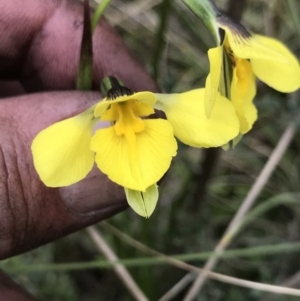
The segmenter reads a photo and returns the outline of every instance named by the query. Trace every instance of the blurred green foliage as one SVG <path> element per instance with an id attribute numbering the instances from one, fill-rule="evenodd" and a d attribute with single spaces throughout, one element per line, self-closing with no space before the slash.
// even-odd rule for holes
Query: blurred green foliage
<path id="1" fill-rule="evenodd" d="M 174 160 L 170 171 L 160 183 L 160 200 L 157 208 L 149 220 L 143 219 L 130 210 L 119 214 L 108 221 L 136 239 L 165 254 L 183 254 L 212 251 L 261 170 L 288 124 L 300 114 L 300 94 L 287 95 L 277 92 L 258 82 L 258 92 L 255 100 L 259 113 L 259 118 L 252 131 L 245 136 L 234 150 L 229 151 L 203 150 L 193 149 L 180 144 L 178 155 Z M 207 48 L 213 45 L 213 40 L 204 26 L 179 0 L 165 4 L 163 0 L 114 0 L 105 13 L 106 19 L 116 28 L 136 57 L 150 72 L 155 73 L 162 89 L 167 92 L 177 92 L 203 86 L 208 70 Z M 300 241 L 300 201 L 299 197 L 300 187 L 300 135 L 297 134 L 290 147 L 258 199 L 256 207 L 280 195 L 283 201 L 259 215 L 243 228 L 229 248 L 247 248 L 266 245 Z M 49 301 L 110 300 L 134 300 L 111 269 L 96 269 L 95 270 L 54 272 L 44 271 L 28 273 L 10 273 L 15 280 L 41 299 Z M 295 17 L 300 15 L 299 0 L 248 0 L 241 22 L 251 31 L 275 37 L 284 43 L 300 58 L 300 19 Z M 244 258 L 238 257 L 221 259 L 215 271 L 236 277 L 264 283 L 283 284 L 299 272 L 300 261 L 299 251 Z M 102 258 L 89 238 L 86 232 L 82 231 L 31 252 L 2 262 L 2 266 L 9 267 L 27 264 L 31 266 L 43 263 L 62 263 L 90 261 Z M 185 272 L 168 265 L 148 265 L 128 268 L 135 280 L 150 300 L 157 300 L 184 276 Z M 295 297 L 277 296 L 213 281 L 208 281 L 198 297 L 200 301 L 237 300 L 262 301 L 277 300 L 286 301 L 299 300 Z M 121 259 L 145 256 L 104 229 L 102 233 Z M 217 5 L 226 10 L 229 1 L 216 0 Z M 284 199 L 294 200 L 294 205 L 285 204 Z M 160 26 L 162 16 L 167 18 L 164 27 Z M 183 300 L 182 292 L 173 300 Z M 294 286 L 300 288 L 300 278 Z M 167 6 L 168 14 L 161 13 Z"/>

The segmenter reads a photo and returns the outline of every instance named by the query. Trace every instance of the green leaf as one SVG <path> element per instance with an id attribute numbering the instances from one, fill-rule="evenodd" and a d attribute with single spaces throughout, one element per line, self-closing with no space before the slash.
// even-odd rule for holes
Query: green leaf
<path id="1" fill-rule="evenodd" d="M 219 44 L 219 39 L 218 28 L 216 22 L 216 18 L 218 14 L 221 14 L 219 10 L 212 0 L 183 0 L 183 1 L 189 8 L 194 14 L 200 18 L 211 33 L 218 44 Z"/>

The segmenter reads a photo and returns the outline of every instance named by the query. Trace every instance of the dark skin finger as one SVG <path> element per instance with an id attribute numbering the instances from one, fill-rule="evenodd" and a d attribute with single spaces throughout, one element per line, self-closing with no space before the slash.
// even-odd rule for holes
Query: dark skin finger
<path id="1" fill-rule="evenodd" d="M 7 275 L 0 271 L 0 291 L 1 301 L 37 301 L 37 300 L 23 289 L 16 283 L 10 279 Z"/>
<path id="2" fill-rule="evenodd" d="M 47 188 L 40 180 L 33 166 L 30 148 L 32 140 L 39 131 L 53 123 L 78 113 L 100 99 L 100 95 L 92 92 L 56 92 L 20 96 L 0 100 L 0 258 L 5 258 L 29 250 L 108 217 L 127 207 L 122 188 L 112 183 L 95 168 L 86 179 L 70 187 L 58 189 Z M 27 91 L 56 90 L 74 89 L 75 87 L 82 29 L 82 6 L 74 1 L 57 1 L 23 0 L 5 1 L 1 0 L 0 5 L 1 18 L 0 31 L 2 38 L 0 45 L 0 75 L 2 79 L 18 79 Z M 96 29 L 94 40 L 95 69 L 94 82 L 98 84 L 104 75 L 113 75 L 118 77 L 133 90 L 156 90 L 156 86 L 140 65 L 132 57 L 122 41 L 104 21 Z"/>
<path id="3" fill-rule="evenodd" d="M 1 18 L 0 29 L 1 38 L 0 49 L 0 79 L 19 79 L 27 91 L 60 90 L 75 89 L 83 25 L 83 7 L 79 1 L 65 0 L 50 0 L 46 1 L 34 0 L 21 0 L 7 1 L 1 0 L 0 5 Z M 113 75 L 121 80 L 129 87 L 134 90 L 149 90 L 153 91 L 158 88 L 139 63 L 134 59 L 121 39 L 108 25 L 105 21 L 101 21 L 93 36 L 94 66 L 94 87 L 98 90 L 101 79 L 105 76 Z"/>
<path id="4" fill-rule="evenodd" d="M 87 93 L 79 92 L 50 92 L 41 94 L 29 95 L 7 99 L 0 102 L 0 112 L 5 111 L 5 115 L 0 118 L 2 130 L 0 134 L 0 183 L 1 207 L 0 216 L 1 240 L 0 257 L 3 258 L 26 251 L 108 217 L 126 207 L 122 189 L 109 181 L 96 167 L 87 178 L 75 185 L 59 189 L 48 188 L 40 180 L 33 166 L 32 157 L 30 147 L 33 139 L 39 131 L 55 122 L 84 110 L 99 99 L 100 95 L 94 92 Z"/>

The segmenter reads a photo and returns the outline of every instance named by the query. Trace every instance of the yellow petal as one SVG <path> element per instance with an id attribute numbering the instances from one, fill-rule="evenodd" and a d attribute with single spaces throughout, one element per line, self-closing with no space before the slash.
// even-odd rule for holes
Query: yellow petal
<path id="1" fill-rule="evenodd" d="M 108 109 L 111 104 L 123 102 L 131 100 L 135 100 L 144 104 L 151 106 L 153 106 L 156 101 L 156 98 L 154 93 L 146 91 L 142 92 L 138 92 L 128 96 L 128 95 L 121 96 L 113 100 L 112 100 L 105 98 L 100 102 L 97 105 L 94 113 L 95 117 L 99 117 L 100 116 Z"/>
<path id="2" fill-rule="evenodd" d="M 277 40 L 263 36 L 255 35 L 255 39 L 270 49 L 280 54 L 286 60 L 267 60 L 256 58 L 251 59 L 251 63 L 253 68 L 254 73 L 259 79 L 278 91 L 287 93 L 292 92 L 300 88 L 300 67 L 299 63 L 297 59 L 286 46 Z"/>
<path id="3" fill-rule="evenodd" d="M 208 52 L 208 55 L 210 63 L 210 73 L 207 77 L 205 87 L 205 111 L 207 118 L 209 118 L 215 102 L 219 88 L 220 79 L 222 67 L 222 48 L 221 46 L 210 49 Z"/>
<path id="4" fill-rule="evenodd" d="M 31 147 L 33 156 L 34 165 L 36 170 L 44 184 L 49 187 L 59 187 L 71 185 L 86 177 L 86 176 L 92 168 L 94 163 L 94 153 L 90 149 L 90 144 L 92 132 L 92 128 L 94 124 L 93 117 L 94 106 L 83 113 L 74 117 L 56 123 L 41 131 L 34 139 Z"/>
<path id="5" fill-rule="evenodd" d="M 154 184 L 147 188 L 145 192 L 133 190 L 131 189 L 125 188 L 125 192 L 128 203 L 133 210 L 138 214 L 144 217 L 149 218 L 153 212 L 156 206 L 158 199 L 159 195 L 158 192 L 158 188 L 156 184 Z"/>
<path id="6" fill-rule="evenodd" d="M 256 93 L 256 88 L 255 79 L 254 75 L 252 71 L 251 64 L 247 60 L 241 59 L 236 60 L 236 66 L 233 72 L 233 77 L 231 85 L 231 99 L 234 106 L 235 106 L 237 115 L 239 119 L 240 125 L 240 133 L 244 134 L 249 131 L 252 127 L 257 118 L 257 112 L 256 108 L 253 103 L 253 99 Z"/>
<path id="7" fill-rule="evenodd" d="M 226 33 L 226 36 L 224 44 L 225 47 L 229 53 L 229 54 L 239 58 L 248 59 L 255 59 L 266 60 L 276 62 L 280 61 L 282 63 L 288 64 L 287 58 L 280 52 L 266 44 L 262 40 L 258 38 L 258 35 L 252 35 L 248 33 L 244 30 L 243 32 L 237 31 L 237 28 L 233 28 L 222 26 Z"/>
<path id="8" fill-rule="evenodd" d="M 168 121 L 160 119 L 154 119 L 152 120 L 144 120 L 145 128 L 142 132 L 138 133 L 129 140 L 124 135 L 118 136 L 113 126 L 105 129 L 98 130 L 92 138 L 91 149 L 96 152 L 96 156 L 95 160 L 100 170 L 107 175 L 114 182 L 124 187 L 139 191 L 145 191 L 147 187 L 151 186 L 159 180 L 169 168 L 172 158 L 176 155 L 177 145 L 176 141 L 173 135 L 173 131 L 172 127 Z"/>
<path id="9" fill-rule="evenodd" d="M 237 136 L 239 132 L 239 124 L 234 107 L 231 102 L 217 92 L 217 96 L 214 108 L 209 119 L 206 117 L 203 103 L 204 99 L 205 89 L 198 89 L 180 94 L 156 94 L 158 100 L 156 106 L 154 107 L 165 112 L 168 120 L 173 126 L 175 136 L 185 144 L 196 147 L 216 147 L 224 145 L 230 140 Z"/>

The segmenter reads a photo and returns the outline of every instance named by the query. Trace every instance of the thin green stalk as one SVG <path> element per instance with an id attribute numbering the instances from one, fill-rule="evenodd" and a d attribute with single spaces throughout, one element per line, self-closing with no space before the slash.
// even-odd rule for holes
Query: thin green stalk
<path id="1" fill-rule="evenodd" d="M 268 200 L 257 206 L 245 216 L 245 217 L 241 222 L 241 223 L 231 230 L 230 234 L 231 236 L 235 236 L 239 230 L 239 232 L 240 232 L 242 228 L 243 228 L 259 217 L 266 213 L 268 211 L 272 209 L 281 205 L 284 206 L 290 206 L 299 205 L 300 203 L 300 193 L 284 193 L 282 194 L 274 197 Z"/>
<path id="2" fill-rule="evenodd" d="M 253 185 L 235 215 L 226 229 L 225 232 L 215 248 L 215 252 L 213 256 L 208 260 L 204 266 L 204 270 L 211 271 L 219 261 L 219 257 L 225 250 L 232 241 L 235 232 L 241 224 L 246 215 L 254 204 L 257 198 L 263 189 L 277 166 L 288 148 L 296 132 L 296 126 L 294 122 L 288 126 L 278 142 L 269 159 L 264 167 L 256 179 Z M 207 279 L 207 275 L 203 274 L 199 274 L 199 275 L 192 286 L 184 299 L 186 301 L 191 301 L 199 292 L 205 283 Z"/>
<path id="3" fill-rule="evenodd" d="M 298 35 L 299 41 L 300 43 L 300 29 L 299 12 L 299 3 L 297 3 L 297 5 L 295 0 L 287 0 L 287 4 L 289 8 L 292 19 L 296 29 Z M 299 2 L 299 0 L 296 1 Z"/>
<path id="4" fill-rule="evenodd" d="M 223 58 L 222 71 L 221 75 L 219 88 L 220 92 L 220 94 L 226 97 L 227 99 L 231 100 L 231 85 L 233 74 L 233 69 L 232 64 L 229 57 L 223 46 L 222 50 L 223 54 L 222 53 Z M 233 149 L 237 142 L 241 139 L 242 135 L 239 135 L 239 136 L 230 141 L 226 144 L 222 146 L 224 150 Z M 236 139 L 238 139 L 237 141 L 236 143 Z"/>
<path id="5" fill-rule="evenodd" d="M 92 36 L 90 14 L 89 0 L 84 0 L 84 17 L 83 32 L 81 44 L 79 63 L 78 73 L 77 78 L 76 89 L 83 91 L 92 89 L 93 71 L 93 57 Z"/>
<path id="6" fill-rule="evenodd" d="M 12 273 L 18 273 L 22 272 L 26 273 L 37 272 L 53 272 L 74 271 L 103 268 L 105 269 L 109 269 L 119 263 L 125 266 L 131 267 L 155 265 L 169 264 L 164 258 L 152 257 L 138 257 L 140 258 L 118 260 L 118 261 L 111 262 L 104 260 L 98 260 L 87 262 L 64 263 L 54 264 L 38 264 L 10 266 L 8 261 L 0 267 L 7 272 Z M 255 247 L 244 249 L 236 249 L 227 251 L 220 255 L 220 258 L 230 258 L 237 257 L 250 258 L 284 253 L 300 252 L 300 242 L 295 242 L 293 243 L 275 244 Z M 168 256 L 170 258 L 180 260 L 185 262 L 199 260 L 204 260 L 210 257 L 213 252 L 204 252 L 202 253 L 184 254 L 180 255 Z"/>
<path id="7" fill-rule="evenodd" d="M 167 24 L 169 13 L 171 8 L 171 4 L 173 0 L 164 0 L 160 7 L 161 11 L 160 19 L 160 23 L 156 36 L 155 40 L 156 42 L 156 47 L 154 51 L 153 58 L 153 76 L 156 81 L 158 79 L 159 67 L 160 60 L 163 52 L 164 46 L 164 39 L 167 26 Z"/>
<path id="8" fill-rule="evenodd" d="M 92 23 L 92 31 L 93 33 L 95 29 L 104 12 L 112 0 L 102 0 L 99 4 L 92 18 L 91 25 Z"/>
<path id="9" fill-rule="evenodd" d="M 233 73 L 233 68 L 229 57 L 224 48 L 223 49 L 223 74 L 221 75 L 220 88 L 220 93 L 228 99 L 231 100 L 231 84 Z"/>
<path id="10" fill-rule="evenodd" d="M 93 33 L 98 23 L 106 8 L 112 0 L 103 0 L 98 6 L 91 20 L 90 13 L 89 0 L 84 0 L 84 20 L 83 33 L 81 45 L 79 65 L 77 80 L 76 86 L 77 90 L 92 90 L 93 70 L 93 48 L 92 39 Z"/>

